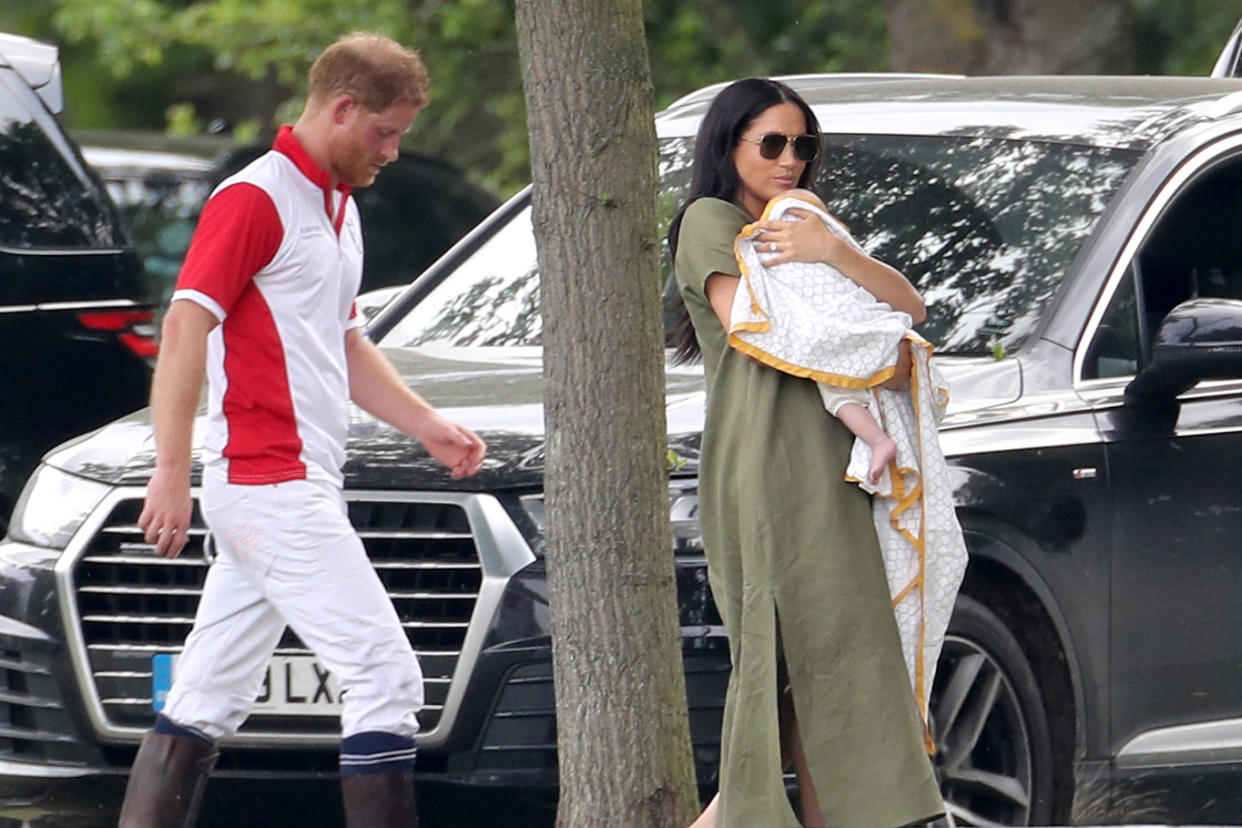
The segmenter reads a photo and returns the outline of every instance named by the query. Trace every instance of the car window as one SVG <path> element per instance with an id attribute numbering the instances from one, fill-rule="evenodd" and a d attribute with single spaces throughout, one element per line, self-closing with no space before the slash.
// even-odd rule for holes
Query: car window
<path id="1" fill-rule="evenodd" d="M 144 173 L 100 170 L 106 189 L 124 217 L 142 257 L 146 273 L 159 307 L 166 306 L 182 261 L 188 249 L 201 207 L 210 192 L 205 174 L 193 170 Z"/>
<path id="2" fill-rule="evenodd" d="M 1098 327 L 1084 363 L 1084 377 L 1089 378 L 1105 378 L 1133 375 L 1137 371 L 1141 356 L 1143 338 L 1139 317 L 1135 270 L 1132 266 L 1127 271 Z"/>
<path id="3" fill-rule="evenodd" d="M 385 346 L 416 346 L 436 342 L 459 346 L 537 345 L 540 337 L 539 282 L 535 245 L 529 206 L 519 213 L 413 308 L 383 340 Z"/>
<path id="4" fill-rule="evenodd" d="M 989 355 L 996 344 L 1013 351 L 1030 335 L 1068 267 L 1138 156 L 1137 152 L 1039 141 L 945 137 L 828 135 L 824 170 L 815 187 L 870 253 L 902 270 L 923 293 L 930 315 L 919 330 L 943 352 Z M 433 343 L 461 346 L 537 345 L 540 333 L 538 272 L 529 208 L 519 213 L 444 279 L 383 338 L 386 346 L 415 346 Z M 688 186 L 693 140 L 672 138 L 661 145 L 659 206 L 662 237 Z M 667 254 L 662 260 L 667 280 Z"/>
<path id="5" fill-rule="evenodd" d="M 123 238 L 113 214 L 89 179 L 79 174 L 45 133 L 45 122 L 51 122 L 34 93 L 13 81 L 9 72 L 0 71 L 0 245 L 15 248 L 104 248 L 118 246 Z"/>
<path id="6" fill-rule="evenodd" d="M 1242 298 L 1242 200 L 1237 197 L 1242 185 L 1242 155 L 1221 160 L 1193 179 L 1170 201 L 1143 242 L 1094 333 L 1083 364 L 1083 376 L 1088 379 L 1133 375 L 1146 362 L 1161 321 L 1176 305 L 1193 298 Z"/>

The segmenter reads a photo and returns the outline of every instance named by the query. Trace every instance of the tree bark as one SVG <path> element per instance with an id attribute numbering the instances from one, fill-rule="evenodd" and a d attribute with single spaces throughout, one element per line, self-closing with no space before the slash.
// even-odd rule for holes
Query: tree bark
<path id="1" fill-rule="evenodd" d="M 891 67 L 895 71 L 944 72 L 977 75 L 1018 74 L 1123 74 L 1133 70 L 1135 48 L 1132 0 L 893 0 L 886 7 Z"/>
<path id="2" fill-rule="evenodd" d="M 562 826 L 670 826 L 684 824 L 698 809 L 690 747 L 668 512 L 662 328 L 656 211 L 657 177 L 651 82 L 640 0 L 517 0 L 516 17 L 532 157 L 533 219 L 541 271 L 546 428 L 546 551 L 552 619 L 561 796 L 557 823 Z"/>

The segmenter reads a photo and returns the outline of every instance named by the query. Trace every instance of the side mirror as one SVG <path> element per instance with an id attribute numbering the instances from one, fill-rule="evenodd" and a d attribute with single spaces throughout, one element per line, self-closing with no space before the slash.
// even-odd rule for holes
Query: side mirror
<path id="1" fill-rule="evenodd" d="M 1188 300 L 1172 309 L 1161 323 L 1153 347 L 1151 360 L 1127 387 L 1125 393 L 1127 399 L 1138 402 L 1171 401 L 1200 381 L 1242 378 L 1242 300 L 1212 298 Z"/>

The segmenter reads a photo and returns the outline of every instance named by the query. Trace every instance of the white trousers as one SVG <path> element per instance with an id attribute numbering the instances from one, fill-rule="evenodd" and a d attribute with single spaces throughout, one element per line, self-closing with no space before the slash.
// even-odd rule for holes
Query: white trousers
<path id="1" fill-rule="evenodd" d="M 411 737 L 418 729 L 416 714 L 424 702 L 421 670 L 392 604 L 348 518 L 342 491 L 330 482 L 301 480 L 263 485 L 235 485 L 215 480 L 205 473 L 201 508 L 216 547 L 217 559 L 208 572 L 194 625 L 177 664 L 175 678 L 162 713 L 175 723 L 217 739 L 237 732 L 258 695 L 268 662 L 287 624 L 314 652 L 319 661 L 335 675 L 343 692 L 342 736 L 377 731 Z"/>

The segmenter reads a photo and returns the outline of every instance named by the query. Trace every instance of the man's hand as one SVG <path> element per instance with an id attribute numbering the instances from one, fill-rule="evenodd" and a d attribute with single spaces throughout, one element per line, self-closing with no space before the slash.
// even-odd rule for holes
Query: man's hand
<path id="1" fill-rule="evenodd" d="M 433 410 L 428 409 L 423 412 L 423 422 L 413 431 L 413 435 L 432 456 L 448 467 L 453 479 L 460 479 L 477 473 L 486 454 L 486 445 L 474 432 L 445 418 Z"/>
<path id="2" fill-rule="evenodd" d="M 158 467 L 149 484 L 144 506 L 137 522 L 147 542 L 155 545 L 155 554 L 162 557 L 175 558 L 187 543 L 192 507 L 188 474 Z"/>
<path id="3" fill-rule="evenodd" d="M 458 479 L 477 473 L 486 454 L 486 445 L 474 432 L 445 418 L 408 387 L 376 346 L 364 337 L 358 329 L 351 329 L 346 336 L 346 351 L 349 368 L 351 397 L 355 403 L 379 419 L 416 438 L 433 457 L 448 467 L 453 478 Z"/>
<path id="4" fill-rule="evenodd" d="M 152 383 L 151 407 L 156 446 L 156 466 L 138 523 L 148 543 L 155 544 L 157 555 L 175 558 L 187 542 L 192 506 L 190 492 L 191 445 L 194 419 L 204 376 L 208 333 L 218 322 L 213 313 L 195 302 L 179 298 L 172 302 L 165 316 L 160 351 Z"/>

